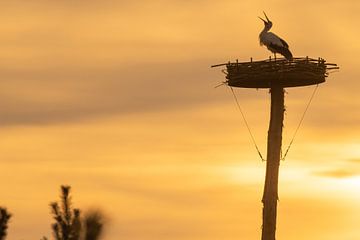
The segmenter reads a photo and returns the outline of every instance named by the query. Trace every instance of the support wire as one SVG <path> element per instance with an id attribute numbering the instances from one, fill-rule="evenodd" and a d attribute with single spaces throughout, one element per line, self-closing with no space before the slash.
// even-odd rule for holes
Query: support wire
<path id="1" fill-rule="evenodd" d="M 311 103 L 317 91 L 319 84 L 317 84 L 313 91 L 313 92 L 305 109 L 298 125 L 296 129 L 288 146 L 286 149 L 285 153 L 282 157 L 281 155 L 281 160 L 284 161 L 292 145 L 300 127 L 308 110 Z M 282 156 L 282 153 L 281 154 Z"/>
<path id="2" fill-rule="evenodd" d="M 266 161 L 265 160 L 262 155 L 260 151 L 253 135 L 248 123 L 240 105 L 238 100 L 232 87 L 230 85 L 229 88 L 230 88 L 235 101 L 240 112 L 242 116 L 244 122 L 248 131 L 252 141 L 256 149 L 258 154 L 262 161 Z"/>

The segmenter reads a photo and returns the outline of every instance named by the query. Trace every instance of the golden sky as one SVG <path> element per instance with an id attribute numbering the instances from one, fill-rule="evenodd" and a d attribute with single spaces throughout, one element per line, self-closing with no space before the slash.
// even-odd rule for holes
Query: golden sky
<path id="1" fill-rule="evenodd" d="M 50 236 L 49 202 L 57 199 L 60 184 L 72 184 L 74 205 L 83 209 L 98 207 L 108 214 L 109 224 L 104 240 L 178 240 L 212 240 L 259 239 L 261 231 L 261 203 L 265 166 L 258 157 L 230 93 L 226 87 L 213 88 L 225 78 L 219 69 L 210 69 L 210 65 L 237 59 L 244 61 L 267 58 L 271 54 L 258 44 L 258 35 L 264 25 L 258 18 L 264 9 L 274 24 L 272 30 L 287 41 L 294 56 L 322 57 L 339 65 L 341 70 L 333 74 L 321 85 L 286 161 L 282 162 L 280 172 L 280 196 L 277 233 L 278 239 L 357 240 L 360 236 L 358 225 L 360 218 L 360 103 L 358 99 L 360 40 L 359 23 L 360 2 L 355 0 L 299 1 L 250 1 L 226 0 L 110 1 L 91 0 L 87 1 L 14 1 L 0 2 L 0 110 L 1 204 L 13 212 L 8 239 L 39 239 L 44 235 Z M 269 98 L 267 90 L 237 89 L 237 94 L 262 152 L 266 150 Z M 289 142 L 313 89 L 313 87 L 287 89 L 284 146 Z"/>

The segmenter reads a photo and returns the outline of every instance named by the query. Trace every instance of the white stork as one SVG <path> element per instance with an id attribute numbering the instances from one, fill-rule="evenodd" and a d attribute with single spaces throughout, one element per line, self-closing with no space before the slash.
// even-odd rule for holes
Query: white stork
<path id="1" fill-rule="evenodd" d="M 267 21 L 260 17 L 259 17 L 264 23 L 264 28 L 260 34 L 259 37 L 261 47 L 262 45 L 266 45 L 267 49 L 274 53 L 275 58 L 276 60 L 276 53 L 280 53 L 282 55 L 288 60 L 292 60 L 293 57 L 291 52 L 290 52 L 288 44 L 282 39 L 275 34 L 268 31 L 272 28 L 272 23 L 268 18 L 265 12 L 264 11 L 265 18 L 266 16 Z"/>

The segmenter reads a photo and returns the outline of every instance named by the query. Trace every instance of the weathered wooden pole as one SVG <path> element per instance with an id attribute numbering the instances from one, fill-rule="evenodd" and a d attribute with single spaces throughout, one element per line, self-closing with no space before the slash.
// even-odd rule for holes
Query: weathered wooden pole
<path id="1" fill-rule="evenodd" d="M 263 203 L 263 215 L 262 236 L 262 240 L 275 240 L 276 223 L 277 213 L 278 189 L 278 181 L 280 160 L 282 140 L 282 133 L 284 114 L 284 89 L 280 86 L 272 86 L 270 90 L 271 94 L 271 104 L 270 123 L 268 133 L 267 155 L 266 164 L 266 173 L 264 189 L 262 201 Z"/>

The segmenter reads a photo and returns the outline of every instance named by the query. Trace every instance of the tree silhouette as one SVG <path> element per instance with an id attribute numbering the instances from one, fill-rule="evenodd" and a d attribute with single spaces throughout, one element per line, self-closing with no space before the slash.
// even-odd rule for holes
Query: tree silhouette
<path id="1" fill-rule="evenodd" d="M 51 226 L 53 234 L 55 240 L 99 240 L 103 232 L 104 226 L 104 220 L 105 218 L 103 214 L 100 210 L 94 210 L 88 211 L 83 219 L 80 218 L 80 210 L 76 208 L 72 208 L 71 198 L 70 193 L 71 187 L 63 185 L 61 187 L 60 203 L 54 202 L 50 203 L 51 212 L 55 221 Z M 8 223 L 12 215 L 8 212 L 6 208 L 0 207 L 0 240 L 5 240 L 7 235 Z M 43 240 L 49 240 L 45 236 L 40 239 Z"/>
<path id="2" fill-rule="evenodd" d="M 0 207 L 0 240 L 4 240 L 6 238 L 8 226 L 9 219 L 11 218 L 11 214 L 8 212 L 6 208 Z"/>
<path id="3" fill-rule="evenodd" d="M 94 210 L 88 211 L 85 215 L 83 219 L 81 219 L 80 210 L 76 208 L 72 209 L 71 198 L 70 193 L 71 187 L 62 185 L 60 198 L 61 200 L 60 205 L 56 202 L 52 202 L 50 205 L 52 214 L 55 221 L 52 225 L 52 229 L 55 240 L 99 240 L 103 232 L 104 226 L 104 216 L 102 212 L 98 210 Z M 48 240 L 48 238 L 44 237 L 40 240 Z"/>
<path id="4" fill-rule="evenodd" d="M 98 210 L 92 210 L 86 214 L 84 218 L 83 223 L 85 227 L 85 240 L 99 240 L 103 231 L 104 223 L 104 217 L 102 213 Z"/>
<path id="5" fill-rule="evenodd" d="M 71 202 L 70 191 L 71 187 L 62 185 L 61 188 L 61 194 L 60 196 L 61 200 L 60 205 L 56 202 L 52 202 L 50 205 L 53 217 L 55 221 L 52 225 L 53 235 L 56 240 L 79 240 L 80 238 L 81 227 L 80 214 L 80 209 L 72 209 Z"/>

